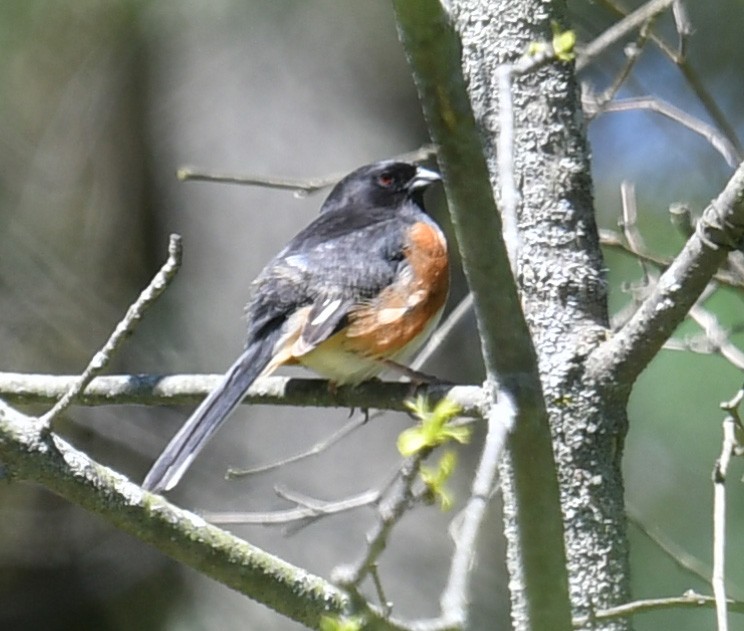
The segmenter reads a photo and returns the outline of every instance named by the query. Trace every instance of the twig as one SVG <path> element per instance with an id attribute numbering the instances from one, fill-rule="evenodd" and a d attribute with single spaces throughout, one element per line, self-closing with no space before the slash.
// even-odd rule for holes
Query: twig
<path id="1" fill-rule="evenodd" d="M 491 408 L 488 421 L 488 431 L 482 455 L 473 482 L 470 496 L 461 514 L 458 532 L 454 538 L 455 546 L 447 584 L 440 599 L 443 622 L 449 623 L 459 623 L 463 625 L 467 622 L 471 570 L 478 536 L 496 480 L 498 464 L 517 416 L 516 404 L 509 396 L 500 393 L 498 400 Z"/>
<path id="2" fill-rule="evenodd" d="M 662 257 L 647 251 L 634 251 L 619 232 L 608 229 L 600 229 L 599 232 L 601 244 L 606 247 L 614 248 L 634 256 L 643 261 L 657 266 L 660 270 L 665 271 L 673 262 L 673 257 Z M 744 279 L 743 279 L 725 271 L 717 271 L 713 277 L 717 282 L 723 285 L 740 290 L 744 288 Z"/>
<path id="3" fill-rule="evenodd" d="M 680 0 L 676 0 L 672 6 L 673 16 L 678 36 L 678 57 L 682 59 L 686 57 L 687 40 L 692 31 L 692 25 L 684 3 Z"/>
<path id="4" fill-rule="evenodd" d="M 539 44 L 513 63 L 499 65 L 494 74 L 499 89 L 498 108 L 499 121 L 496 150 L 500 191 L 499 208 L 502 220 L 502 231 L 513 276 L 517 278 L 520 244 L 520 236 L 518 226 L 518 213 L 519 195 L 514 176 L 514 121 L 512 77 L 528 74 L 553 61 L 560 57 L 560 53 L 555 50 L 553 43 L 545 41 Z"/>
<path id="5" fill-rule="evenodd" d="M 298 505 L 290 509 L 274 511 L 252 512 L 202 512 L 203 517 L 213 523 L 273 525 L 305 522 L 295 528 L 297 530 L 322 518 L 361 507 L 374 505 L 379 503 L 392 487 L 400 474 L 400 469 L 396 467 L 394 471 L 381 486 L 340 500 L 330 501 L 322 500 L 282 487 L 275 487 L 277 495 Z M 295 534 L 289 533 L 285 529 L 285 534 Z"/>
<path id="6" fill-rule="evenodd" d="M 726 116 L 719 106 L 715 99 L 709 92 L 700 78 L 698 74 L 686 60 L 678 58 L 673 58 L 684 78 L 691 89 L 729 143 L 735 150 L 736 161 L 740 161 L 744 159 L 744 150 L 733 126 L 728 120 Z"/>
<path id="7" fill-rule="evenodd" d="M 637 224 L 637 203 L 634 184 L 626 180 L 621 182 L 621 202 L 623 218 L 621 224 L 624 235 L 628 244 L 633 252 L 647 251 L 645 245 Z M 650 275 L 647 265 L 643 259 L 639 257 L 638 261 L 643 273 L 642 287 L 647 288 L 651 283 Z"/>
<path id="8" fill-rule="evenodd" d="M 719 346 L 715 343 L 703 332 L 696 335 L 687 335 L 682 339 L 671 339 L 666 342 L 663 347 L 665 350 L 689 352 L 702 355 L 712 355 L 716 354 L 721 355 Z M 731 333 L 735 332 L 732 329 Z"/>
<path id="9" fill-rule="evenodd" d="M 720 407 L 724 410 L 729 412 L 739 423 L 740 421 L 738 411 L 738 407 L 744 399 L 744 387 L 742 387 L 731 400 L 722 403 Z"/>
<path id="10" fill-rule="evenodd" d="M 315 193 L 335 184 L 343 178 L 346 173 L 338 173 L 318 178 L 289 178 L 253 175 L 246 175 L 212 172 L 192 167 L 180 167 L 177 172 L 178 179 L 182 181 L 202 181 L 243 185 L 292 191 L 296 194 L 301 196 Z M 436 155 L 436 148 L 429 143 L 416 150 L 399 155 L 395 159 L 417 161 L 428 159 Z"/>
<path id="11" fill-rule="evenodd" d="M 370 575 L 372 579 L 384 617 L 389 617 L 392 612 L 392 602 L 387 599 L 379 575 L 377 562 L 370 566 Z"/>
<path id="12" fill-rule="evenodd" d="M 274 488 L 276 495 L 280 498 L 296 504 L 299 506 L 316 510 L 321 509 L 328 503 L 323 500 L 321 500 L 289 488 L 283 485 L 276 485 Z"/>
<path id="13" fill-rule="evenodd" d="M 676 608 L 699 608 L 704 607 L 711 608 L 715 606 L 715 601 L 713 597 L 699 594 L 690 590 L 678 597 L 648 599 L 636 601 L 608 609 L 595 611 L 590 614 L 573 618 L 573 627 L 579 629 L 587 626 L 592 623 L 628 617 L 637 614 Z M 744 614 L 744 603 L 731 600 L 727 600 L 733 610 Z"/>
<path id="14" fill-rule="evenodd" d="M 581 71 L 595 59 L 601 52 L 668 8 L 675 0 L 652 0 L 628 15 L 604 32 L 586 46 L 576 58 L 576 72 Z"/>
<path id="15" fill-rule="evenodd" d="M 219 183 L 235 184 L 292 191 L 299 195 L 308 195 L 324 189 L 338 182 L 344 175 L 339 173 L 323 178 L 310 178 L 296 179 L 254 175 L 244 175 L 212 172 L 192 167 L 181 167 L 177 172 L 178 179 L 182 181 L 201 181 Z"/>
<path id="16" fill-rule="evenodd" d="M 499 122 L 497 140 L 497 155 L 500 190 L 500 211 L 502 216 L 503 236 L 510 262 L 513 277 L 518 278 L 518 269 L 520 245 L 517 210 L 519 197 L 514 178 L 514 119 L 511 77 L 515 69 L 510 65 L 503 64 L 497 69 L 495 75 L 499 92 Z"/>
<path id="17" fill-rule="evenodd" d="M 726 262 L 726 268 L 725 273 L 738 280 L 739 282 L 744 283 L 744 252 L 737 250 L 730 253 Z"/>
<path id="18" fill-rule="evenodd" d="M 437 329 L 416 357 L 411 363 L 411 368 L 415 370 L 421 369 L 424 365 L 438 349 L 445 340 L 466 315 L 471 312 L 473 304 L 473 296 L 469 292 L 450 313 L 446 319 Z"/>
<path id="19" fill-rule="evenodd" d="M 670 221 L 673 225 L 686 240 L 694 233 L 694 227 L 692 221 L 691 211 L 689 205 L 683 202 L 676 202 L 671 204 L 668 210 Z"/>
<path id="20" fill-rule="evenodd" d="M 417 478 L 421 463 L 430 453 L 432 449 L 424 449 L 411 456 L 406 458 L 400 470 L 400 474 L 389 495 L 379 506 L 379 517 L 376 525 L 367 538 L 368 543 L 366 552 L 356 563 L 346 566 L 339 566 L 332 571 L 332 578 L 335 583 L 351 591 L 355 591 L 364 578 L 369 574 L 371 569 L 387 545 L 388 538 L 394 526 L 400 519 L 413 500 L 413 486 Z"/>
<path id="21" fill-rule="evenodd" d="M 637 208 L 634 185 L 625 180 L 621 184 L 621 195 L 622 219 L 618 222 L 622 229 L 624 237 L 623 243 L 627 244 L 628 250 L 634 254 L 642 272 L 641 281 L 624 283 L 621 290 L 630 294 L 631 300 L 620 310 L 612 315 L 611 320 L 612 330 L 618 330 L 631 318 L 650 291 L 656 279 L 649 271 L 648 265 L 643 253 L 647 252 L 644 242 L 637 225 Z"/>
<path id="22" fill-rule="evenodd" d="M 615 248 L 632 255 L 642 261 L 647 263 L 651 263 L 660 268 L 666 268 L 674 260 L 670 257 L 662 257 L 647 251 L 640 251 L 633 248 L 627 241 L 624 235 L 614 230 L 608 229 L 599 230 L 600 242 L 603 246 Z"/>
<path id="23" fill-rule="evenodd" d="M 588 119 L 590 120 L 603 112 L 606 105 L 614 99 L 617 93 L 630 75 L 640 57 L 647 42 L 650 29 L 653 22 L 653 18 L 651 18 L 642 25 L 637 38 L 635 42 L 629 44 L 624 47 L 625 62 L 613 81 L 609 87 L 601 93 L 596 95 L 592 95 L 589 88 L 584 90 L 583 94 L 588 95 L 584 98 L 586 103 L 591 103 L 591 108 L 584 107 Z"/>
<path id="24" fill-rule="evenodd" d="M 721 455 L 716 463 L 713 474 L 714 492 L 713 523 L 713 571 L 711 581 L 715 596 L 718 631 L 728 631 L 728 622 L 725 581 L 725 521 L 726 509 L 725 482 L 726 470 L 733 447 L 733 425 L 729 417 L 724 421 L 723 430 L 724 435 Z"/>
<path id="25" fill-rule="evenodd" d="M 731 458 L 736 452 L 738 447 L 736 434 L 737 424 L 741 426 L 737 409 L 742 393 L 741 389 L 731 401 L 722 403 L 720 407 L 729 412 L 723 422 L 723 437 L 721 454 L 716 462 L 712 476 L 714 487 L 713 528 L 713 571 L 711 580 L 715 596 L 718 631 L 728 631 L 728 621 L 725 576 L 726 499 L 725 484 L 728 467 Z"/>
<path id="26" fill-rule="evenodd" d="M 681 16 L 678 11 L 681 3 L 675 0 L 674 7 L 674 14 L 680 43 L 677 52 L 652 32 L 650 38 L 659 48 L 679 69 L 688 85 L 717 126 L 736 150 L 739 162 L 744 158 L 744 153 L 734 128 L 730 123 L 713 96 L 709 92 L 692 66 L 685 56 L 685 48 L 686 36 L 691 27 L 685 16 Z M 624 16 L 628 13 L 611 0 L 602 0 L 603 5 L 620 16 Z"/>
<path id="27" fill-rule="evenodd" d="M 65 393 L 49 411 L 42 416 L 40 420 L 44 427 L 49 428 L 54 420 L 75 402 L 94 378 L 106 368 L 115 353 L 139 323 L 145 311 L 167 288 L 180 268 L 182 256 L 182 241 L 180 235 L 172 234 L 170 238 L 168 250 L 168 259 L 135 301 L 129 308 L 124 318 L 120 321 L 111 335 L 102 348 L 95 354 L 82 374 L 69 385 Z"/>
<path id="28" fill-rule="evenodd" d="M 226 473 L 226 479 L 235 479 L 267 472 L 320 454 L 353 432 L 367 423 L 367 419 L 365 415 L 361 414 L 349 420 L 342 427 L 325 438 L 317 442 L 309 448 L 303 451 L 273 462 L 249 468 L 229 468 Z"/>
<path id="29" fill-rule="evenodd" d="M 628 502 L 627 507 L 628 520 L 634 525 L 681 569 L 707 584 L 710 584 L 710 566 L 690 553 L 674 541 L 656 525 L 646 523 L 638 509 Z"/>
<path id="30" fill-rule="evenodd" d="M 603 105 L 603 113 L 618 112 L 646 109 L 668 118 L 680 124 L 691 131 L 700 135 L 708 141 L 721 155 L 733 169 L 740 161 L 740 155 L 736 148 L 727 137 L 714 127 L 663 100 L 653 96 L 643 96 L 612 101 Z M 595 106 L 591 101 L 585 100 L 584 105 L 589 112 L 594 112 Z"/>
<path id="31" fill-rule="evenodd" d="M 697 323 L 703 330 L 700 334 L 692 336 L 688 336 L 679 344 L 688 350 L 702 354 L 711 354 L 719 351 L 719 341 L 727 336 L 727 333 L 722 330 L 716 332 L 716 339 L 708 335 L 707 330 L 697 319 Z M 714 282 L 710 282 L 705 288 L 692 308 L 690 313 L 698 307 L 704 310 L 703 306 L 707 300 L 713 296 L 719 288 L 718 284 Z M 674 340 L 670 338 L 664 346 L 666 348 L 670 347 L 674 350 L 680 350 L 671 344 Z"/>
<path id="32" fill-rule="evenodd" d="M 377 407 L 397 411 L 408 411 L 405 402 L 410 396 L 411 385 L 407 383 L 370 381 L 354 387 L 342 386 L 333 394 L 329 393 L 327 380 L 309 378 L 305 379 L 274 376 L 257 380 L 242 403 L 249 404 L 280 405 L 296 405 L 316 407 L 361 408 Z M 75 404 L 92 406 L 130 404 L 169 405 L 193 404 L 212 391 L 222 377 L 221 375 L 178 375 L 127 375 L 101 376 L 94 379 L 80 396 Z M 0 372 L 0 397 L 11 403 L 22 405 L 47 402 L 55 403 L 79 376 L 41 375 Z M 434 403 L 447 396 L 460 407 L 462 416 L 482 418 L 483 414 L 485 397 L 481 386 L 455 386 L 448 384 L 439 383 L 420 385 L 417 391 Z"/>
<path id="33" fill-rule="evenodd" d="M 607 378 L 619 379 L 631 384 L 680 324 L 726 258 L 728 252 L 736 248 L 744 233 L 744 163 L 737 169 L 721 193 L 710 203 L 697 223 L 695 231 L 671 264 L 660 277 L 658 282 L 644 302 L 623 328 L 593 351 L 587 363 L 589 374 L 597 370 Z"/>
<path id="34" fill-rule="evenodd" d="M 369 490 L 359 494 L 335 501 L 324 501 L 315 499 L 311 505 L 301 505 L 284 510 L 261 512 L 201 512 L 202 517 L 207 521 L 214 524 L 269 525 L 285 524 L 317 517 L 328 516 L 375 504 L 380 498 L 380 490 Z"/>
<path id="35" fill-rule="evenodd" d="M 706 338 L 714 350 L 722 356 L 734 366 L 740 370 L 744 370 L 744 353 L 734 344 L 730 340 L 729 333 L 722 327 L 713 313 L 701 306 L 702 301 L 698 301 L 691 309 L 689 315 L 703 330 Z"/>

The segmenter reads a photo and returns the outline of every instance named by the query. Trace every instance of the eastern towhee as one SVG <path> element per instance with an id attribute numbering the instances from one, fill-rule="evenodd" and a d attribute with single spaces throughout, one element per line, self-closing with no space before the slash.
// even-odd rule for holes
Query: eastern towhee
<path id="1" fill-rule="evenodd" d="M 175 486 L 200 451 L 244 397 L 252 383 L 283 365 L 302 364 L 335 383 L 356 385 L 405 360 L 419 348 L 437 324 L 449 291 L 448 248 L 442 231 L 424 209 L 423 190 L 441 178 L 437 173 L 412 164 L 394 161 L 383 161 L 359 168 L 337 183 L 323 204 L 318 217 L 303 230 L 265 267 L 253 284 L 253 295 L 247 306 L 248 335 L 244 352 L 230 367 L 220 384 L 206 397 L 161 454 L 145 478 L 143 488 L 153 491 L 169 490 Z"/>

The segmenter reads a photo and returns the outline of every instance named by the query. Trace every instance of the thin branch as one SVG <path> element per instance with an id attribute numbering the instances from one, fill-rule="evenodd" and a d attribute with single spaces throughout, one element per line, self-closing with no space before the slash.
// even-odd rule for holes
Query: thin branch
<path id="1" fill-rule="evenodd" d="M 744 398 L 744 388 L 741 388 L 733 398 L 729 401 L 721 403 L 721 409 L 727 411 L 733 420 L 734 428 L 734 447 L 733 454 L 737 456 L 744 456 L 744 426 L 739 414 L 738 408 Z"/>
<path id="2" fill-rule="evenodd" d="M 322 178 L 307 178 L 297 179 L 266 176 L 233 174 L 210 171 L 193 167 L 181 167 L 177 172 L 177 178 L 182 181 L 199 181 L 228 184 L 235 184 L 292 191 L 299 195 L 308 195 L 327 188 L 336 183 L 342 178 L 344 174 L 338 173 Z"/>
<path id="3" fill-rule="evenodd" d="M 624 180 L 621 184 L 622 218 L 619 222 L 629 251 L 633 253 L 642 270 L 642 278 L 638 281 L 622 283 L 622 291 L 631 294 L 631 300 L 619 311 L 613 314 L 611 318 L 611 327 L 613 331 L 622 327 L 632 316 L 649 293 L 652 286 L 656 281 L 656 277 L 650 273 L 646 260 L 640 253 L 647 251 L 644 242 L 637 225 L 637 209 L 634 185 Z"/>
<path id="4" fill-rule="evenodd" d="M 686 59 L 677 57 L 676 61 L 677 65 L 686 81 L 711 118 L 724 135 L 730 145 L 734 147 L 736 153 L 737 161 L 744 160 L 744 149 L 736 133 L 735 129 L 719 106 L 716 100 L 704 85 L 702 80 L 698 74 Z"/>
<path id="5" fill-rule="evenodd" d="M 367 537 L 367 548 L 364 554 L 353 564 L 346 566 L 339 566 L 333 570 L 332 576 L 335 583 L 355 593 L 360 584 L 368 575 L 386 546 L 390 534 L 414 499 L 413 486 L 417 479 L 421 463 L 431 453 L 431 448 L 425 449 L 405 459 L 401 467 L 400 472 L 388 496 L 379 504 L 378 519 L 376 525 Z"/>
<path id="6" fill-rule="evenodd" d="M 473 306 L 473 298 L 471 293 L 468 293 L 450 313 L 445 321 L 436 330 L 411 364 L 411 368 L 415 370 L 421 369 L 425 364 L 434 354 L 445 340 L 471 310 Z"/>
<path id="7" fill-rule="evenodd" d="M 732 278 L 736 279 L 737 282 L 744 284 L 744 252 L 738 250 L 730 253 L 726 262 L 724 273 Z"/>
<path id="8" fill-rule="evenodd" d="M 599 229 L 600 241 L 603 246 L 615 249 L 631 255 L 646 263 L 651 263 L 663 271 L 667 269 L 675 260 L 671 257 L 663 257 L 655 254 L 649 251 L 635 251 L 627 242 L 619 232 L 607 229 Z M 719 270 L 713 276 L 714 280 L 723 285 L 739 290 L 744 289 L 744 277 L 739 277 L 725 271 Z"/>
<path id="9" fill-rule="evenodd" d="M 673 202 L 668 209 L 670 221 L 672 224 L 685 239 L 688 239 L 694 232 L 694 227 L 692 221 L 692 214 L 689 205 L 683 202 Z"/>
<path id="10" fill-rule="evenodd" d="M 350 408 L 373 408 L 406 411 L 405 401 L 411 396 L 411 383 L 369 381 L 359 385 L 338 387 L 334 393 L 328 392 L 328 381 L 320 379 L 304 379 L 273 376 L 257 380 L 242 402 L 248 404 L 287 405 Z M 210 393 L 222 377 L 222 375 L 125 375 L 96 377 L 78 399 L 75 404 L 90 406 L 131 404 L 166 405 L 194 404 Z M 0 373 L 0 398 L 17 405 L 54 402 L 66 392 L 78 376 L 36 375 L 17 373 Z M 457 386 L 449 384 L 437 383 L 420 385 L 416 390 L 434 403 L 446 397 L 457 403 L 466 417 L 483 417 L 486 398 L 481 386 Z"/>
<path id="11" fill-rule="evenodd" d="M 174 278 L 180 267 L 182 258 L 182 241 L 179 235 L 173 234 L 170 238 L 168 250 L 168 259 L 135 301 L 129 308 L 124 318 L 120 321 L 111 335 L 102 348 L 95 354 L 82 374 L 70 384 L 64 394 L 51 409 L 41 417 L 42 423 L 48 428 L 56 418 L 71 406 L 80 396 L 93 379 L 105 369 L 118 349 L 133 332 L 147 309 L 167 288 Z"/>
<path id="12" fill-rule="evenodd" d="M 513 276 L 517 278 L 520 247 L 520 237 L 518 227 L 518 216 L 519 194 L 516 186 L 514 172 L 514 118 L 512 94 L 512 76 L 514 69 L 511 65 L 503 64 L 496 71 L 495 75 L 499 92 L 499 131 L 497 139 L 497 153 L 500 193 L 500 208 L 503 226 L 503 237 L 507 249 Z"/>
<path id="13" fill-rule="evenodd" d="M 177 169 L 177 178 L 182 181 L 201 181 L 242 185 L 293 191 L 297 195 L 302 196 L 315 193 L 333 185 L 342 179 L 347 172 L 316 178 L 292 178 L 211 172 L 193 167 L 183 167 Z M 419 149 L 396 156 L 396 159 L 408 161 L 421 161 L 436 156 L 436 148 L 431 144 L 423 146 Z"/>
<path id="14" fill-rule="evenodd" d="M 495 483 L 499 464 L 509 436 L 518 415 L 515 404 L 508 396 L 499 396 L 498 401 L 492 406 L 488 422 L 488 431 L 482 455 L 473 482 L 470 495 L 464 508 L 460 514 L 459 529 L 454 537 L 455 547 L 447 584 L 440 600 L 443 621 L 447 624 L 459 624 L 463 626 L 467 625 L 471 569 L 475 555 L 478 536 Z"/>
<path id="15" fill-rule="evenodd" d="M 280 459 L 269 463 L 248 468 L 236 468 L 232 467 L 228 468 L 225 478 L 230 479 L 236 479 L 268 472 L 309 458 L 318 455 L 322 453 L 368 422 L 366 415 L 360 414 L 351 419 L 340 428 L 330 435 L 315 443 L 309 448 L 285 458 Z"/>
<path id="16" fill-rule="evenodd" d="M 710 566 L 689 552 L 670 538 L 658 525 L 647 523 L 641 516 L 641 512 L 632 505 L 628 503 L 627 512 L 629 521 L 635 526 L 682 570 L 706 584 L 710 584 Z"/>
<path id="17" fill-rule="evenodd" d="M 588 372 L 598 379 L 612 378 L 630 386 L 682 321 L 725 259 L 729 251 L 736 248 L 744 236 L 744 163 L 742 163 L 719 196 L 709 204 L 696 226 L 695 232 L 672 263 L 661 276 L 658 282 L 641 306 L 622 329 L 592 352 L 587 363 Z"/>
<path id="18" fill-rule="evenodd" d="M 347 595 L 329 583 L 205 522 L 201 517 L 173 505 L 161 497 L 145 492 L 120 474 L 97 463 L 53 433 L 43 431 L 43 426 L 36 420 L 21 414 L 0 400 L 0 458 L 12 478 L 38 483 L 64 498 L 106 519 L 118 528 L 157 548 L 171 557 L 307 626 L 317 628 L 322 615 L 348 613 L 351 604 Z"/>
<path id="19" fill-rule="evenodd" d="M 681 0 L 676 0 L 672 6 L 673 12 L 673 16 L 678 36 L 678 57 L 685 58 L 686 55 L 687 43 L 689 36 L 693 31 L 692 25 L 686 8 L 684 4 Z"/>
<path id="20" fill-rule="evenodd" d="M 621 182 L 621 204 L 623 217 L 622 222 L 622 227 L 624 235 L 629 246 L 633 252 L 637 252 L 646 251 L 644 240 L 638 228 L 637 219 L 638 215 L 637 208 L 637 203 L 634 184 L 625 180 Z M 643 259 L 639 258 L 638 260 L 643 273 L 642 285 L 646 290 L 651 284 L 649 270 Z"/>
<path id="21" fill-rule="evenodd" d="M 725 472 L 722 468 L 722 462 L 724 458 L 728 459 L 731 451 L 731 446 L 727 438 L 726 422 L 724 425 L 724 437 L 721 457 L 716 465 L 713 477 L 714 489 L 713 528 L 713 572 L 711 580 L 715 597 L 717 624 L 718 631 L 728 631 L 728 621 L 725 580 L 725 536 L 726 532 L 725 525 L 726 506 L 725 487 Z"/>
<path id="22" fill-rule="evenodd" d="M 499 121 L 496 151 L 500 192 L 498 201 L 503 225 L 503 237 L 507 250 L 513 277 L 517 278 L 520 246 L 520 237 L 518 227 L 519 194 L 515 180 L 514 157 L 514 119 L 512 78 L 532 72 L 556 59 L 556 52 L 551 42 L 541 42 L 533 52 L 524 55 L 513 64 L 506 63 L 499 65 L 494 74 L 499 92 Z"/>
<path id="23" fill-rule="evenodd" d="M 652 599 L 647 599 L 636 601 L 608 609 L 595 611 L 587 615 L 573 618 L 573 627 L 579 629 L 589 626 L 593 623 L 629 617 L 638 614 L 680 608 L 715 608 L 715 599 L 710 596 L 701 595 L 691 590 L 681 596 Z M 740 613 L 744 613 L 744 602 L 728 600 L 731 610 Z"/>
<path id="24" fill-rule="evenodd" d="M 601 245 L 619 250 L 632 255 L 640 261 L 646 263 L 650 263 L 659 268 L 664 269 L 670 265 L 673 259 L 669 257 L 661 257 L 649 251 L 635 249 L 628 241 L 624 234 L 614 230 L 608 229 L 600 229 L 599 233 Z"/>
<path id="25" fill-rule="evenodd" d="M 744 151 L 734 128 L 720 108 L 716 100 L 706 88 L 699 76 L 685 56 L 685 43 L 687 35 L 691 27 L 685 16 L 679 15 L 680 2 L 675 0 L 673 8 L 680 44 L 676 51 L 668 45 L 657 35 L 651 33 L 650 38 L 659 48 L 679 69 L 685 80 L 708 114 L 730 143 L 736 150 L 738 161 L 744 160 Z M 607 8 L 622 17 L 627 15 L 627 11 L 611 0 L 602 0 L 602 4 Z"/>
<path id="26" fill-rule="evenodd" d="M 225 475 L 228 480 L 234 480 L 274 470 L 319 455 L 367 423 L 366 415 L 360 413 L 347 422 L 329 436 L 317 442 L 308 449 L 279 460 L 258 466 L 240 469 L 231 466 Z"/>
<path id="27" fill-rule="evenodd" d="M 710 282 L 688 315 L 702 330 L 699 334 L 686 336 L 681 340 L 670 339 L 664 345 L 664 349 L 688 351 L 701 354 L 718 354 L 731 363 L 736 367 L 744 370 L 744 355 L 730 340 L 730 331 L 723 328 L 718 321 L 715 315 L 707 310 L 703 305 L 718 289 L 718 283 Z"/>
<path id="28" fill-rule="evenodd" d="M 380 490 L 374 489 L 336 501 L 329 501 L 315 500 L 312 505 L 300 505 L 284 510 L 257 512 L 200 512 L 201 516 L 207 521 L 214 524 L 267 525 L 287 524 L 293 522 L 332 515 L 375 504 L 380 498 Z"/>
<path id="29" fill-rule="evenodd" d="M 502 220 L 503 236 L 510 263 L 512 275 L 516 278 L 518 274 L 518 265 L 521 246 L 518 225 L 518 210 L 520 198 L 515 179 L 514 156 L 514 115 L 512 78 L 532 72 L 556 59 L 556 52 L 551 42 L 541 42 L 533 53 L 524 55 L 512 65 L 507 63 L 499 65 L 494 74 L 498 88 L 499 107 L 498 112 L 499 119 L 496 151 L 499 185 L 500 189 L 498 202 Z"/>
<path id="30" fill-rule="evenodd" d="M 588 86 L 581 92 L 585 95 L 586 102 L 584 109 L 588 119 L 591 120 L 603 112 L 607 104 L 613 100 L 620 89 L 630 75 L 641 55 L 648 40 L 649 31 L 654 20 L 650 19 L 642 25 L 635 42 L 624 46 L 625 62 L 613 81 L 608 88 L 599 94 L 593 95 Z M 589 103 L 592 107 L 586 107 Z"/>
<path id="31" fill-rule="evenodd" d="M 723 424 L 723 437 L 721 454 L 715 465 L 712 478 L 714 486 L 713 529 L 713 571 L 711 580 L 715 596 L 717 617 L 718 631 L 728 631 L 728 620 L 725 578 L 726 509 L 726 493 L 725 484 L 729 463 L 737 448 L 736 429 L 736 417 L 730 413 L 725 418 Z"/>
<path id="32" fill-rule="evenodd" d="M 617 100 L 604 104 L 601 109 L 605 113 L 631 111 L 645 109 L 666 117 L 680 124 L 691 131 L 705 138 L 721 155 L 733 169 L 741 160 L 740 154 L 727 137 L 714 127 L 669 103 L 655 96 L 643 96 Z M 598 106 L 586 99 L 584 105 L 588 112 L 593 113 Z"/>
<path id="33" fill-rule="evenodd" d="M 392 612 L 392 602 L 387 599 L 378 571 L 378 566 L 375 562 L 370 569 L 370 573 L 378 598 L 383 614 L 386 617 L 390 616 Z"/>
<path id="34" fill-rule="evenodd" d="M 606 49 L 632 32 L 671 6 L 677 0 L 651 0 L 619 21 L 583 48 L 576 60 L 576 71 L 579 72 L 595 60 L 594 59 Z"/>
<path id="35" fill-rule="evenodd" d="M 744 371 L 744 353 L 734 344 L 730 341 L 729 332 L 722 327 L 714 314 L 697 303 L 690 310 L 690 316 L 703 330 L 706 338 L 714 351 L 718 353 L 736 368 Z"/>

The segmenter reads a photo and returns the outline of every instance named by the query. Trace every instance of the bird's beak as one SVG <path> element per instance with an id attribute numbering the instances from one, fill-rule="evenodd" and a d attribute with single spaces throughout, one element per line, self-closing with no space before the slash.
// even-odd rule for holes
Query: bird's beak
<path id="1" fill-rule="evenodd" d="M 420 166 L 417 166 L 416 172 L 409 185 L 410 190 L 418 190 L 423 189 L 436 182 L 441 181 L 441 176 L 433 170 L 430 170 Z"/>

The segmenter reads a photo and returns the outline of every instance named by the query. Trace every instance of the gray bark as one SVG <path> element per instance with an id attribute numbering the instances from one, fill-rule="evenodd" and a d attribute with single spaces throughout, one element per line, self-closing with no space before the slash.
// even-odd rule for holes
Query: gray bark
<path id="1" fill-rule="evenodd" d="M 549 415 L 563 511 L 571 597 L 575 613 L 616 605 L 629 600 L 629 566 L 620 464 L 627 421 L 625 408 L 629 387 L 595 383 L 585 375 L 586 356 L 605 339 L 608 326 L 605 277 L 594 215 L 587 141 L 572 64 L 554 63 L 514 80 L 513 93 L 515 117 L 515 175 L 521 194 L 518 223 L 521 245 L 518 280 L 523 308 L 537 352 L 542 386 Z M 563 21 L 563 3 L 532 0 L 456 0 L 453 4 L 453 18 L 463 46 L 463 65 L 475 117 L 480 127 L 495 195 L 499 189 L 496 149 L 499 120 L 499 107 L 495 71 L 499 64 L 516 61 L 531 42 L 551 40 L 551 20 Z M 523 552 L 517 544 L 513 506 L 517 500 L 509 461 L 502 469 L 510 576 L 519 578 Z M 517 628 L 524 628 L 524 598 L 517 579 L 513 597 L 513 615 Z M 595 628 L 618 630 L 630 628 L 628 621 L 612 621 Z"/>

